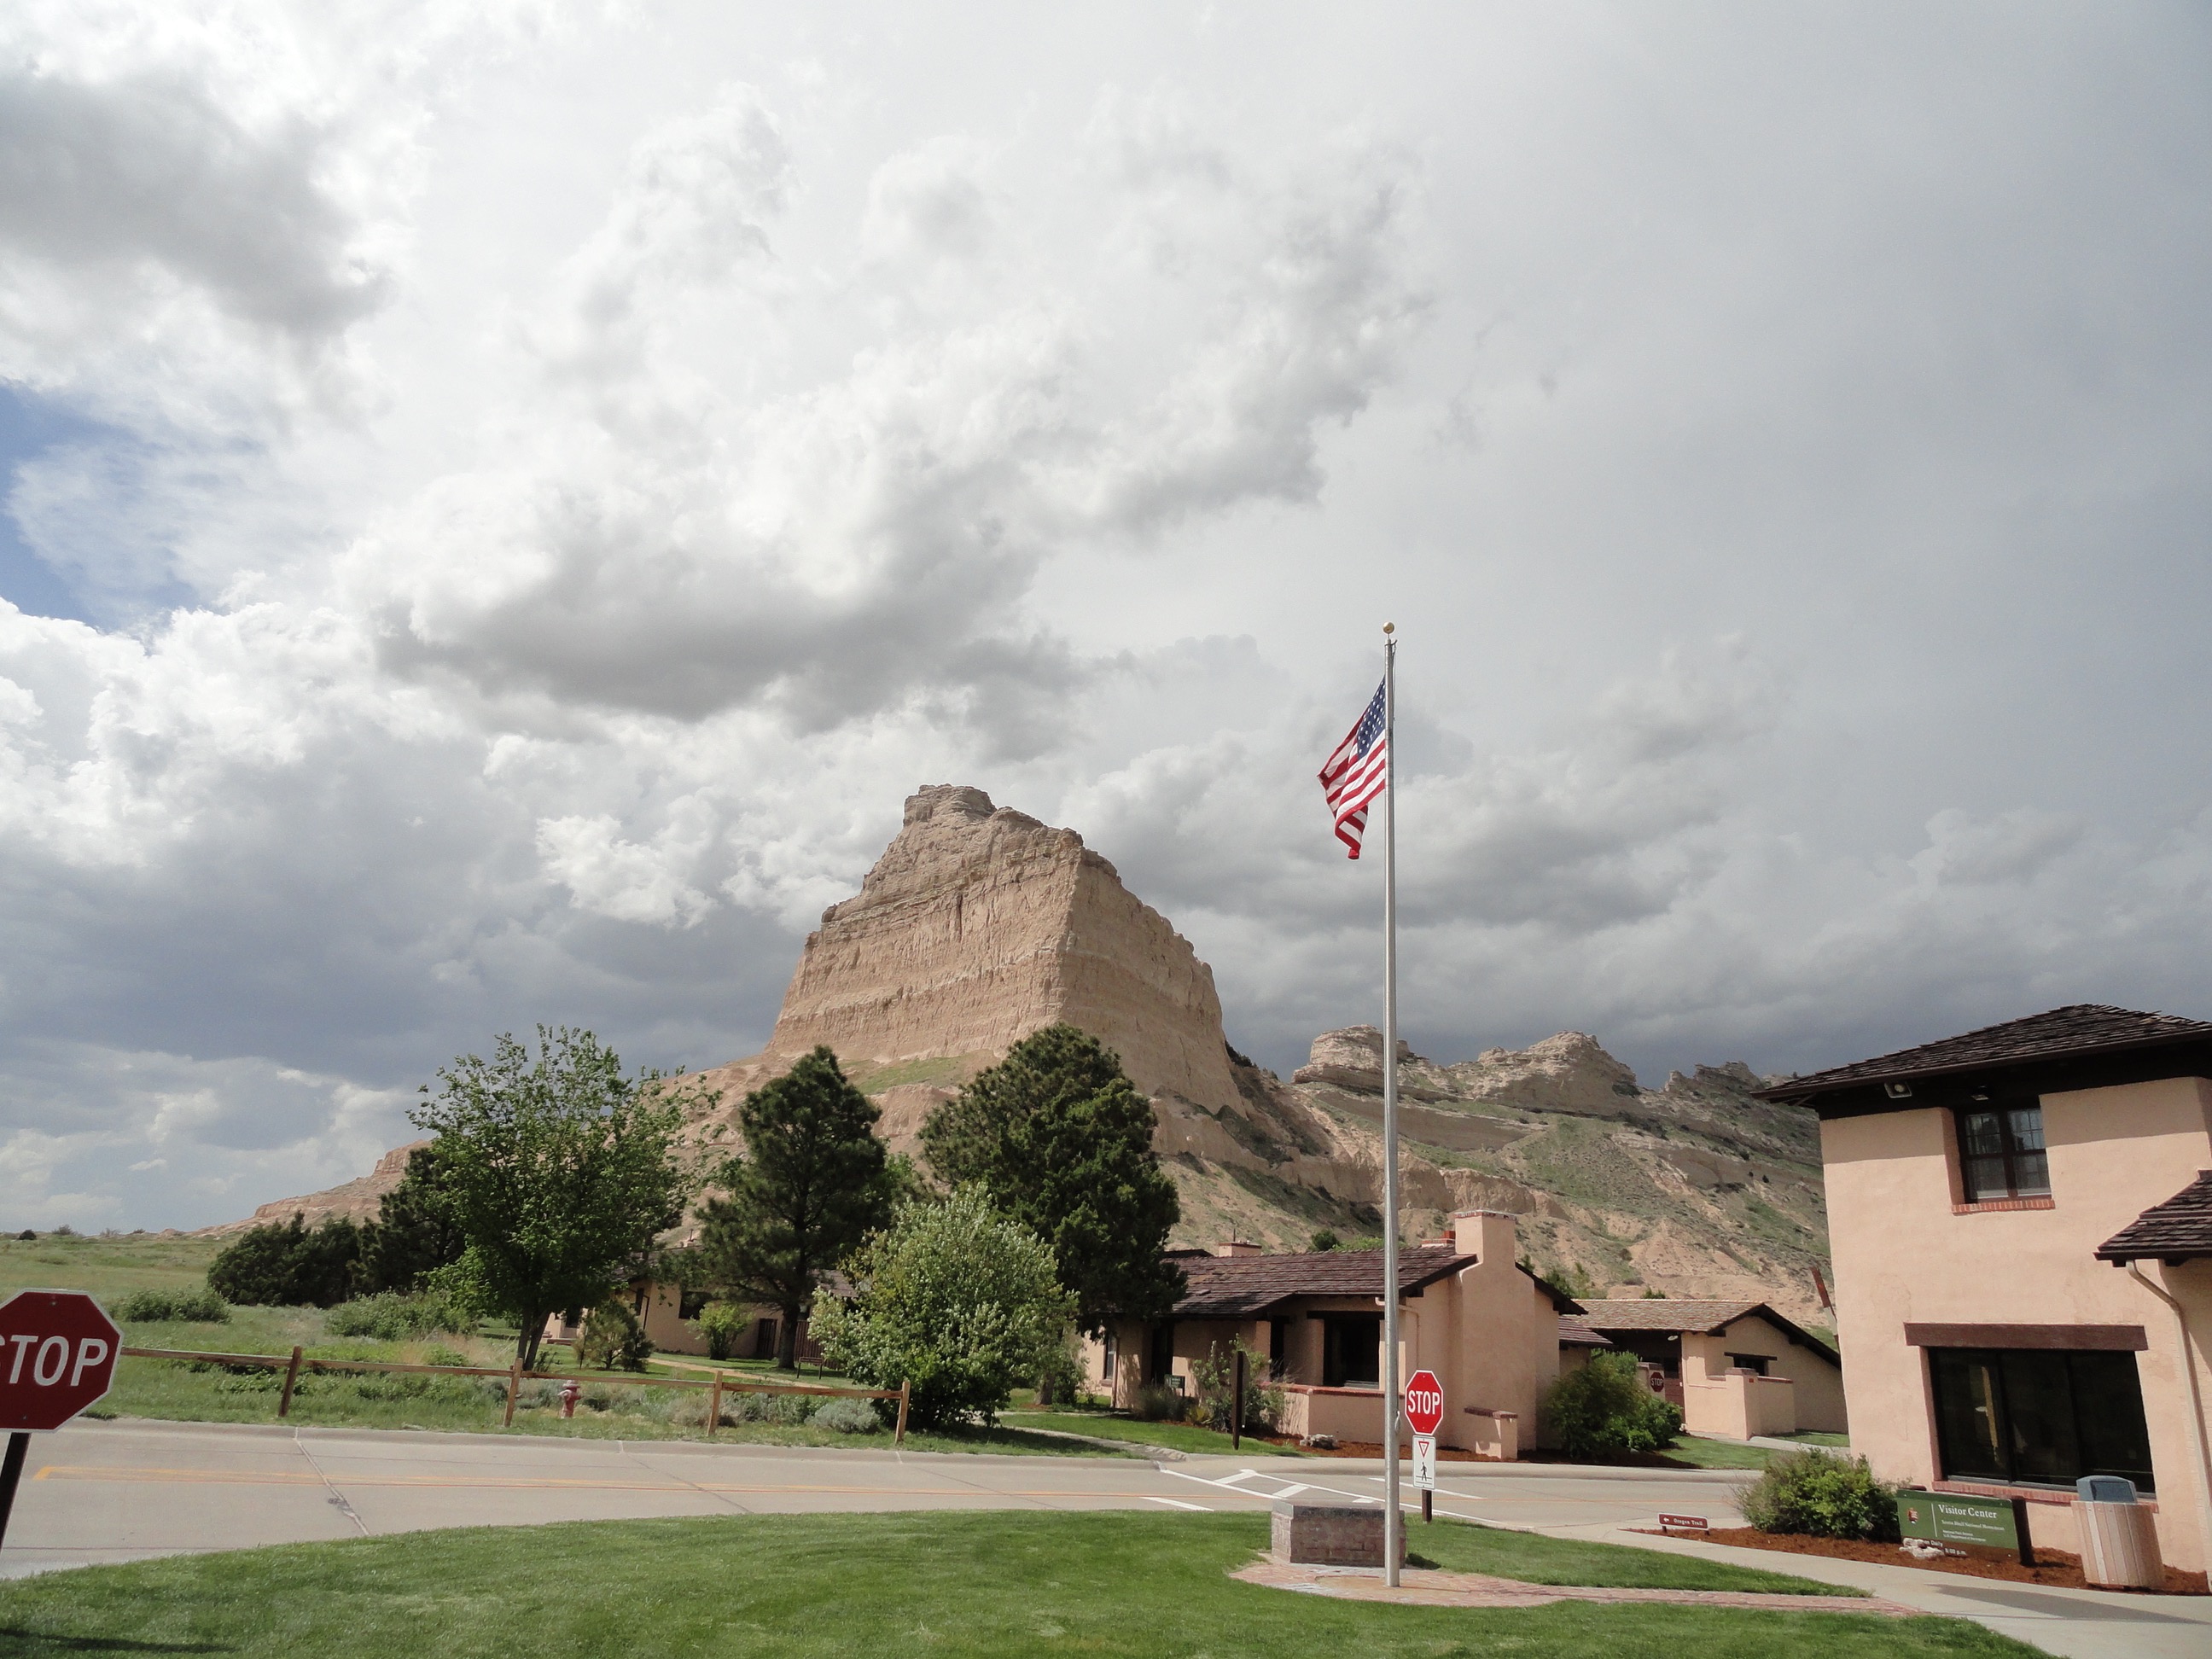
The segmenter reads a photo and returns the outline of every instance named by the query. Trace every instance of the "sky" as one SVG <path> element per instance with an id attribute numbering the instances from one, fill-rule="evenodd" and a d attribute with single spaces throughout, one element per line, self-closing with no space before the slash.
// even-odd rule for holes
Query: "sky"
<path id="1" fill-rule="evenodd" d="M 2212 13 L 2192 4 L 939 5 L 167 4 L 21 0 L 0 26 L 0 1224 L 91 1229 L 206 1225 L 364 1172 L 441 1064 L 538 1023 L 588 1025 L 636 1066 L 708 1066 L 760 1048 L 809 927 L 859 883 L 919 785 L 961 782 L 1083 836 L 1212 964 L 1234 1044 L 1286 1072 L 1319 1030 L 1380 1018 L 1380 860 L 1340 856 L 1313 774 L 1375 689 L 1385 621 L 1398 626 L 1401 1000 L 1407 1036 L 1440 1061 L 1582 1029 L 1656 1083 L 1703 1061 L 1802 1072 L 2078 1000 L 2212 1016 Z"/>

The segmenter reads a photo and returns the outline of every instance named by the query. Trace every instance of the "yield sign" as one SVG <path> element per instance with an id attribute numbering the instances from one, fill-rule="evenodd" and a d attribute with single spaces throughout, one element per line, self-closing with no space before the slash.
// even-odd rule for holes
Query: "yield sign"
<path id="1" fill-rule="evenodd" d="M 102 1397 L 112 1386 L 122 1334 L 91 1296 L 76 1291 L 26 1289 L 0 1305 L 0 1431 L 52 1431 Z"/>
<path id="2" fill-rule="evenodd" d="M 1407 1381 L 1405 1392 L 1405 1412 L 1409 1425 L 1416 1436 L 1434 1437 L 1439 1429 L 1443 1413 L 1443 1398 L 1440 1382 L 1434 1372 L 1425 1368 L 1414 1373 Z"/>

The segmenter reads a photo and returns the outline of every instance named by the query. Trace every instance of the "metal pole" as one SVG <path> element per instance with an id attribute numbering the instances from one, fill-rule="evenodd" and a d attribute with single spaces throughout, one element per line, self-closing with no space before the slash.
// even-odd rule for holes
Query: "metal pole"
<path id="1" fill-rule="evenodd" d="M 27 1455 L 31 1437 L 28 1431 L 17 1431 L 10 1433 L 3 1462 L 0 1461 L 0 1541 L 3 1541 Z"/>
<path id="2" fill-rule="evenodd" d="M 1232 1449 L 1240 1449 L 1243 1420 L 1243 1401 L 1246 1382 L 1246 1358 L 1240 1339 L 1233 1354 L 1231 1417 Z"/>
<path id="3" fill-rule="evenodd" d="M 1386 624 L 1384 696 L 1385 788 L 1383 792 L 1385 961 L 1383 1055 L 1384 1216 L 1383 1277 L 1384 1323 L 1381 1380 L 1383 1400 L 1384 1511 L 1384 1566 L 1386 1584 L 1395 1588 L 1401 1582 L 1401 1547 L 1405 1518 L 1401 1507 L 1398 1432 L 1400 1403 L 1398 1223 L 1400 1206 L 1397 1110 L 1397 1002 L 1396 999 L 1395 802 L 1397 762 L 1395 742 L 1395 624 Z"/>

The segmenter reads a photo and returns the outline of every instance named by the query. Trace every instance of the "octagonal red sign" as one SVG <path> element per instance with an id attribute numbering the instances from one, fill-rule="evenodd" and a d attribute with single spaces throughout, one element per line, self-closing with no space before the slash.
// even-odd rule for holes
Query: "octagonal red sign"
<path id="1" fill-rule="evenodd" d="M 26 1289 L 0 1305 L 0 1431 L 53 1430 L 103 1396 L 111 1386 L 122 1340 L 121 1333 L 91 1296 L 78 1291 Z"/>
<path id="2" fill-rule="evenodd" d="M 1443 1413 L 1443 1399 L 1440 1382 L 1433 1371 L 1425 1369 L 1416 1371 L 1407 1381 L 1405 1392 L 1405 1412 L 1407 1421 L 1416 1436 L 1432 1437 L 1438 1431 Z"/>

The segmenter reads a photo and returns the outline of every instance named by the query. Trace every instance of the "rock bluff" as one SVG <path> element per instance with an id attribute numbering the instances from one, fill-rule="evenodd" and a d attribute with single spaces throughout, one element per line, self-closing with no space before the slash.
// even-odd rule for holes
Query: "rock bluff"
<path id="1" fill-rule="evenodd" d="M 907 799 L 902 829 L 864 878 L 859 895 L 830 908 L 805 943 L 768 1047 L 761 1054 L 704 1075 L 710 1083 L 751 1087 L 818 1044 L 828 1044 L 854 1076 L 912 1068 L 920 1082 L 952 1081 L 1000 1058 L 1021 1037 L 1055 1022 L 1077 1025 L 1112 1048 L 1139 1088 L 1218 1110 L 1237 1103 L 1212 971 L 1164 918 L 1126 890 L 1113 866 L 1069 830 L 994 805 L 980 788 L 933 785 Z"/>

